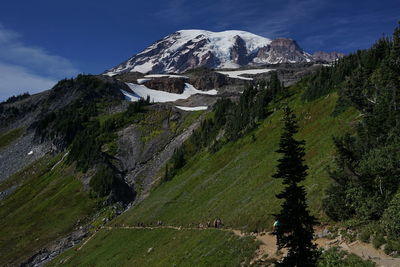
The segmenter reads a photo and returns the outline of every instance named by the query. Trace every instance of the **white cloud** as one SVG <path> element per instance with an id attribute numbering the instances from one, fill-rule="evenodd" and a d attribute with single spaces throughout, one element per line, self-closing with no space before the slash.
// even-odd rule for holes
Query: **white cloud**
<path id="1" fill-rule="evenodd" d="M 9 97 L 13 95 L 17 95 L 28 91 L 32 94 L 48 89 L 55 85 L 56 81 L 49 78 L 42 77 L 31 73 L 26 69 L 22 67 L 3 64 L 0 63 L 0 101 L 4 101 Z"/>
<path id="2" fill-rule="evenodd" d="M 32 47 L 27 47 L 22 45 L 16 44 L 4 47 L 0 45 L 0 61 L 7 62 L 13 64 L 23 66 L 31 69 L 35 72 L 42 74 L 48 75 L 61 78 L 77 74 L 77 69 L 74 68 L 70 61 L 62 57 L 48 54 L 47 52 L 40 48 Z"/>
<path id="3" fill-rule="evenodd" d="M 79 72 L 68 59 L 50 53 L 43 48 L 26 45 L 22 40 L 22 36 L 16 32 L 7 29 L 0 24 L 0 101 L 9 96 L 28 91 L 32 93 L 48 89 L 58 80 L 63 78 L 75 76 Z"/>

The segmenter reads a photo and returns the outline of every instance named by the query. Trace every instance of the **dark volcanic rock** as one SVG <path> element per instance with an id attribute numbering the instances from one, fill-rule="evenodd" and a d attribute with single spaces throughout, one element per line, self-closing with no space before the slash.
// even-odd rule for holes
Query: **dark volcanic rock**
<path id="1" fill-rule="evenodd" d="M 208 40 L 202 40 L 198 42 L 194 42 L 190 41 L 183 46 L 180 50 L 175 53 L 177 55 L 175 60 L 171 60 L 167 66 L 169 68 L 172 66 L 177 69 L 177 72 L 182 72 L 188 69 L 194 68 L 198 66 L 202 66 L 211 67 L 217 64 L 216 60 L 217 60 L 215 56 L 211 53 L 207 53 L 200 57 L 197 56 L 196 52 L 206 44 Z M 187 47 L 192 47 L 189 51 L 185 53 L 179 53 L 186 49 L 187 51 Z"/>
<path id="2" fill-rule="evenodd" d="M 182 78 L 176 78 L 162 77 L 160 78 L 153 78 L 150 80 L 143 83 L 146 87 L 156 90 L 163 91 L 171 93 L 182 94 L 184 90 L 185 86 L 185 83 L 186 79 Z"/>
<path id="3" fill-rule="evenodd" d="M 269 56 L 269 52 L 271 47 L 270 46 L 267 46 L 260 48 L 258 51 L 257 55 L 254 57 L 261 59 L 267 59 Z"/>
<path id="4" fill-rule="evenodd" d="M 344 57 L 344 55 L 343 53 L 333 52 L 326 52 L 318 51 L 313 54 L 313 56 L 314 60 L 319 61 L 331 62 Z"/>
<path id="5" fill-rule="evenodd" d="M 143 78 L 144 76 L 145 75 L 139 72 L 124 72 L 120 74 L 119 74 L 116 76 L 114 76 L 115 78 L 124 82 L 131 83 L 137 83 L 137 79 Z"/>
<path id="6" fill-rule="evenodd" d="M 273 40 L 269 46 L 269 49 L 267 55 L 269 56 L 268 60 L 272 62 L 278 63 L 293 62 L 304 62 L 311 61 L 312 57 L 304 52 L 299 46 L 296 41 L 290 39 L 282 38 L 278 38 Z M 265 51 L 261 52 L 265 53 Z M 261 55 L 258 56 L 261 57 Z"/>
<path id="7" fill-rule="evenodd" d="M 249 63 L 249 59 L 247 56 L 247 52 L 246 43 L 240 36 L 236 36 L 235 39 L 235 41 L 233 46 L 231 49 L 231 58 L 233 62 L 239 65 L 245 65 Z"/>
<path id="8" fill-rule="evenodd" d="M 196 89 L 205 91 L 221 87 L 228 84 L 228 78 L 224 75 L 211 70 L 206 68 L 199 68 L 194 70 L 187 73 L 185 74 L 190 77 L 189 78 L 189 83 L 193 85 Z"/>

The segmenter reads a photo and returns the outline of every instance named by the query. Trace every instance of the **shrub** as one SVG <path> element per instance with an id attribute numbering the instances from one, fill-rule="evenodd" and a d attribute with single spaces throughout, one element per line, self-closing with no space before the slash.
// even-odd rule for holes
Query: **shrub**
<path id="1" fill-rule="evenodd" d="M 389 255 L 395 253 L 393 254 L 397 254 L 394 256 L 398 256 L 400 252 L 400 240 L 388 240 L 387 244 L 385 245 L 384 252 Z"/>
<path id="2" fill-rule="evenodd" d="M 91 179 L 89 184 L 94 192 L 95 192 L 97 196 L 102 197 L 107 196 L 110 192 L 113 186 L 115 178 L 112 169 L 106 166 L 102 166 L 97 172 Z"/>
<path id="3" fill-rule="evenodd" d="M 336 247 L 333 247 L 323 252 L 322 255 L 319 260 L 317 266 L 320 267 L 332 267 L 343 266 L 343 267 L 347 266 L 368 267 L 372 267 L 376 265 L 373 262 L 367 261 L 353 254 L 348 254 L 347 252 L 343 251 Z"/>
<path id="4" fill-rule="evenodd" d="M 390 203 L 388 208 L 385 211 L 383 217 L 383 223 L 385 230 L 389 236 L 395 238 L 399 238 L 400 236 L 400 190 L 393 198 Z"/>
<path id="5" fill-rule="evenodd" d="M 375 248 L 378 249 L 384 244 L 386 243 L 386 241 L 382 233 L 380 232 L 379 232 L 375 234 L 372 239 L 372 243 Z"/>
<path id="6" fill-rule="evenodd" d="M 370 241 L 370 237 L 372 233 L 371 234 L 371 229 L 370 229 L 367 227 L 363 229 L 360 233 L 358 237 L 360 241 L 367 243 L 371 242 Z"/>

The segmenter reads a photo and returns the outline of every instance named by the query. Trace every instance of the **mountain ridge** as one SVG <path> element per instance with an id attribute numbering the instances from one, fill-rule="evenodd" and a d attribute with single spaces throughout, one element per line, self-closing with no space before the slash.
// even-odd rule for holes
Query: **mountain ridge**
<path id="1" fill-rule="evenodd" d="M 105 75 L 111 76 L 125 72 L 160 73 L 181 73 L 194 68 L 201 67 L 205 67 L 213 69 L 224 68 L 237 68 L 250 65 L 256 66 L 266 64 L 291 63 L 323 61 L 332 62 L 345 55 L 335 52 L 318 52 L 315 57 L 302 49 L 295 40 L 284 38 L 269 39 L 249 32 L 234 30 L 215 32 L 203 30 L 180 30 L 163 38 L 155 42 L 144 50 L 118 65 L 104 72 Z"/>

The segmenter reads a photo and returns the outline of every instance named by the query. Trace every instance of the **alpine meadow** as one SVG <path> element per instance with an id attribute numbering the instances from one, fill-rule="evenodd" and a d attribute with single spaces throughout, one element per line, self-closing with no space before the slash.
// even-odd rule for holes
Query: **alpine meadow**
<path id="1" fill-rule="evenodd" d="M 218 1 L 199 4 L 187 1 L 152 1 L 132 6 L 126 2 L 119 7 L 98 1 L 97 7 L 84 4 L 74 11 L 66 7 L 59 9 L 59 20 L 54 18 L 55 8 L 49 3 L 19 33 L 4 26 L 22 27 L 5 14 L 0 26 L 0 74 L 3 80 L 0 111 L 0 266 L 294 266 L 298 267 L 365 266 L 400 266 L 400 24 L 393 25 L 393 11 L 398 4 L 387 0 L 381 8 L 370 2 L 358 3 L 359 9 L 350 11 L 347 2 L 274 1 L 247 3 Z M 392 34 L 371 37 L 372 32 L 390 20 Z M 128 48 L 128 42 L 133 42 L 134 54 Z M 360 24 L 371 19 L 371 26 Z M 63 22 L 60 33 L 54 31 Z M 293 35 L 296 40 L 280 36 Z M 126 17 L 130 9 L 131 23 Z M 59 33 L 69 36 L 68 42 Z M 158 41 L 152 41 L 156 33 Z"/>

